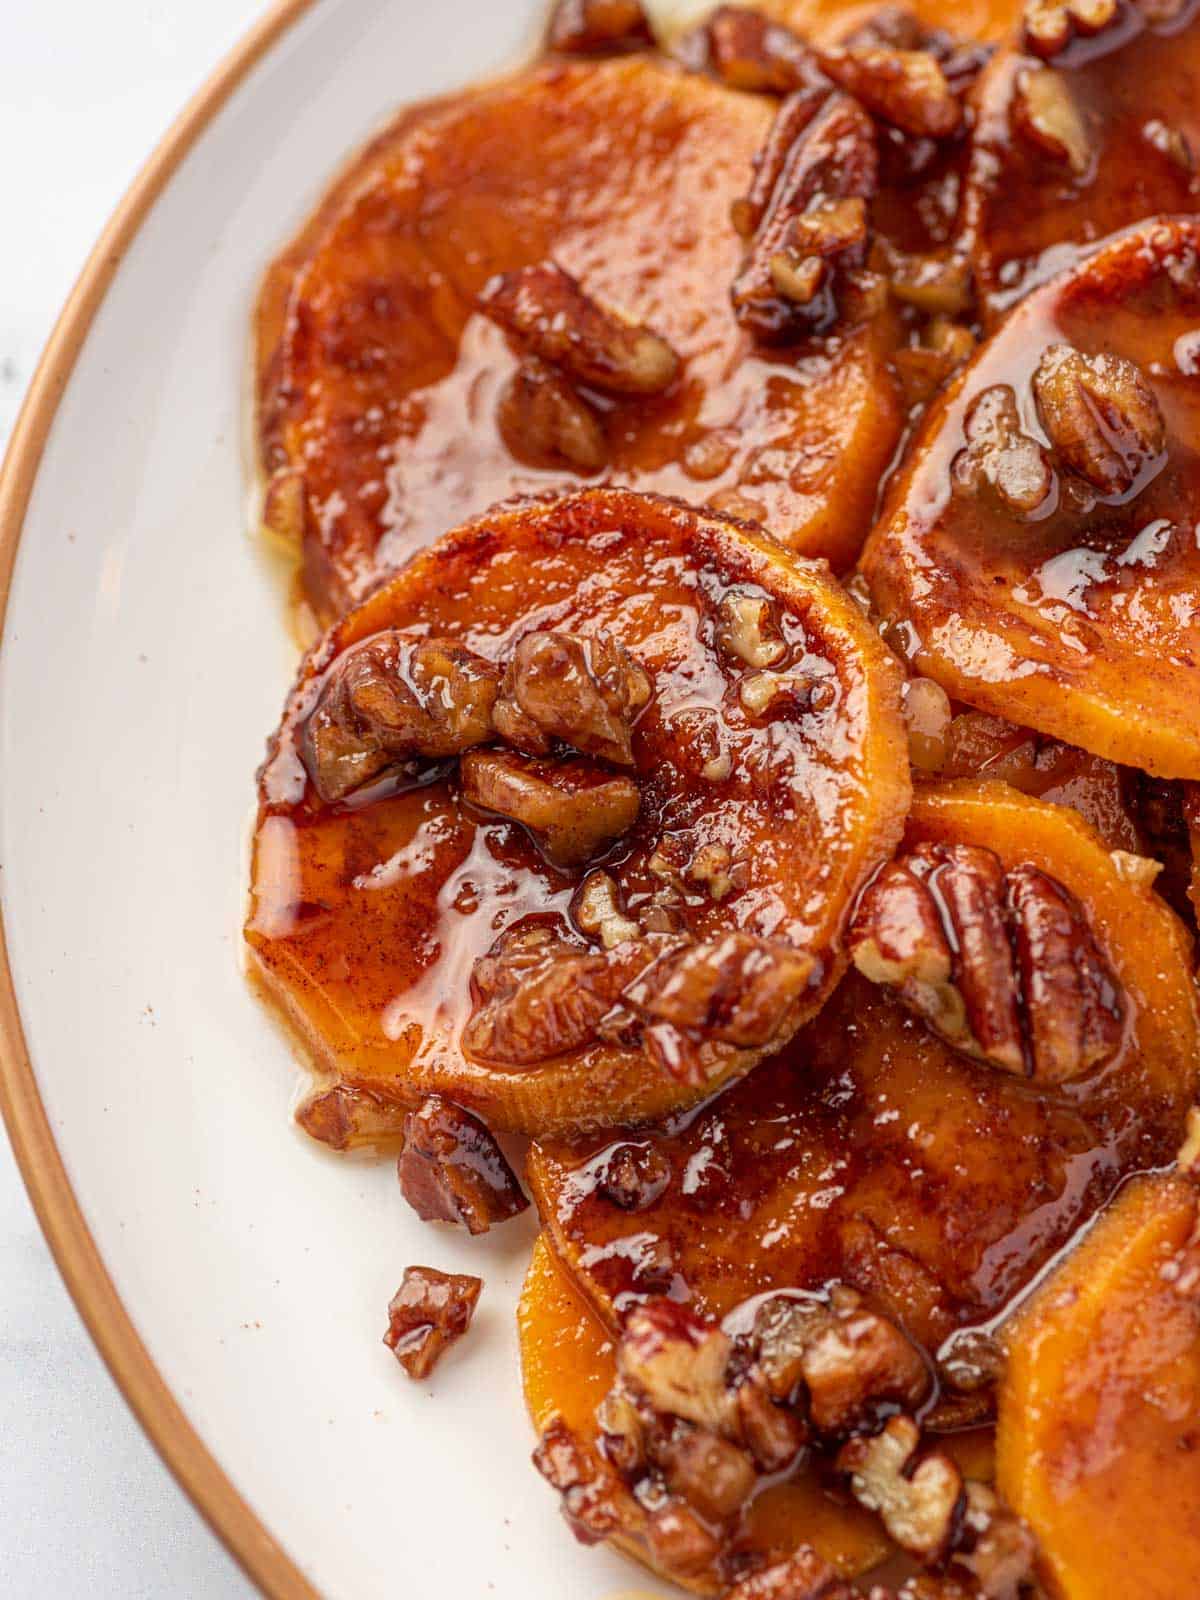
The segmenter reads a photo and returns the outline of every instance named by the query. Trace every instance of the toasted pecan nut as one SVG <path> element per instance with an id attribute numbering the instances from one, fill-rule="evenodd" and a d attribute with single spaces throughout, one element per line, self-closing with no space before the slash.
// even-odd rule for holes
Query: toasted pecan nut
<path id="1" fill-rule="evenodd" d="M 552 261 L 499 275 L 486 284 L 479 299 L 480 310 L 526 344 L 533 354 L 578 381 L 618 394 L 655 395 L 670 387 L 679 373 L 679 358 L 667 341 L 645 326 L 629 322 L 591 297 L 576 279 Z"/>
<path id="2" fill-rule="evenodd" d="M 965 1504 L 963 1478 L 957 1466 L 942 1452 L 929 1452 L 919 1458 L 920 1430 L 909 1415 L 893 1416 L 878 1435 L 855 1437 L 842 1447 L 837 1459 L 838 1470 L 849 1474 L 854 1497 L 868 1509 L 877 1512 L 888 1533 L 903 1549 L 925 1563 L 936 1563 L 951 1549 Z"/>
<path id="3" fill-rule="evenodd" d="M 1064 74 L 1055 69 L 1043 66 L 1022 70 L 1018 75 L 1011 110 L 1013 125 L 1017 132 L 1055 160 L 1066 164 L 1076 177 L 1083 177 L 1093 161 L 1094 151 L 1083 115 L 1072 94 L 1071 87 Z"/>
<path id="4" fill-rule="evenodd" d="M 1047 501 L 1055 488 L 1055 478 L 1047 454 L 1040 444 L 1022 430 L 1014 392 L 1007 385 L 996 385 L 980 393 L 964 421 L 966 445 L 952 464 L 954 483 L 972 492 L 988 491 L 1009 512 L 1018 517 L 1032 517 Z"/>
<path id="5" fill-rule="evenodd" d="M 736 1430 L 736 1401 L 727 1376 L 733 1348 L 730 1339 L 715 1325 L 695 1316 L 681 1305 L 666 1299 L 655 1299 L 635 1308 L 628 1318 L 617 1353 L 617 1372 L 635 1392 L 644 1395 L 655 1411 L 683 1419 L 727 1437 Z"/>
<path id="6" fill-rule="evenodd" d="M 546 39 L 549 49 L 566 54 L 590 55 L 616 53 L 653 46 L 654 38 L 649 21 L 639 0 L 557 0 Z"/>
<path id="7" fill-rule="evenodd" d="M 778 625 L 770 598 L 763 594 L 740 588 L 727 591 L 718 603 L 716 636 L 719 647 L 732 657 L 750 667 L 764 668 L 776 665 L 786 653 L 787 647 L 778 630 Z"/>
<path id="8" fill-rule="evenodd" d="M 798 140 L 813 119 L 826 97 L 824 91 L 818 96 L 799 90 L 783 100 L 772 122 L 764 144 L 754 157 L 752 179 L 748 192 L 734 203 L 730 217 L 738 234 L 747 241 L 751 240 L 767 213 L 784 170 Z"/>
<path id="9" fill-rule="evenodd" d="M 492 710 L 499 688 L 499 670 L 458 642 L 434 638 L 420 639 L 390 629 L 370 637 L 344 653 L 325 676 L 315 706 L 306 721 L 301 750 L 307 771 L 324 802 L 336 802 L 393 766 L 410 759 L 442 760 L 490 739 Z"/>
<path id="10" fill-rule="evenodd" d="M 779 941 L 773 941 L 734 931 L 708 943 L 691 944 L 676 952 L 668 952 L 636 978 L 625 991 L 626 1000 L 645 1016 L 700 1035 L 747 1047 L 764 1046 L 784 1030 L 788 1013 L 806 991 L 814 970 L 812 958 Z"/>
<path id="11" fill-rule="evenodd" d="M 496 1140 L 481 1120 L 439 1096 L 428 1096 L 419 1109 L 409 1114 L 404 1125 L 404 1146 L 398 1160 L 398 1177 L 404 1197 L 422 1219 L 459 1223 L 475 1236 L 527 1209 L 529 1203 Z"/>
<path id="12" fill-rule="evenodd" d="M 865 977 L 895 989 L 900 999 L 948 1043 L 1003 1070 L 1053 1084 L 1079 1077 L 1116 1055 L 1124 1035 L 1126 1004 L 1123 990 L 1097 944 L 1080 903 L 1062 884 L 1027 864 L 1005 872 L 997 856 L 978 846 L 925 844 L 884 869 L 863 896 L 848 938 L 853 960 Z"/>
<path id="13" fill-rule="evenodd" d="M 718 78 L 732 88 L 759 93 L 787 95 L 801 90 L 814 97 L 829 92 L 829 81 L 822 74 L 814 52 L 797 33 L 759 11 L 746 6 L 722 5 L 716 9 L 703 30 L 707 63 Z"/>
<path id="14" fill-rule="evenodd" d="M 527 634 L 518 644 L 505 675 L 493 714 L 496 731 L 516 748 L 533 755 L 547 754 L 556 738 L 582 752 L 625 766 L 633 765 L 631 738 L 633 721 L 651 700 L 652 686 L 647 673 L 613 635 L 605 631 L 579 636 L 543 630 Z"/>
<path id="15" fill-rule="evenodd" d="M 534 356 L 525 356 L 506 385 L 497 403 L 497 426 L 509 450 L 520 461 L 541 469 L 565 465 L 585 474 L 598 471 L 607 463 L 608 451 L 603 427 L 597 413 L 556 370 Z"/>
<path id="16" fill-rule="evenodd" d="M 607 873 L 593 870 L 585 877 L 573 899 L 572 912 L 576 926 L 588 937 L 596 939 L 607 950 L 627 941 L 642 937 L 642 927 L 622 912 L 617 885 Z"/>
<path id="17" fill-rule="evenodd" d="M 615 1470 L 594 1449 L 582 1442 L 561 1417 L 554 1417 L 547 1425 L 531 1459 L 538 1472 L 562 1495 L 561 1512 L 576 1538 L 583 1544 L 594 1544 L 619 1533 L 638 1534 L 644 1529 L 645 1515 Z"/>
<path id="18" fill-rule="evenodd" d="M 861 46 L 819 52 L 818 61 L 823 72 L 876 116 L 911 135 L 935 139 L 949 138 L 959 130 L 963 117 L 961 104 L 951 89 L 937 58 L 929 51 L 881 47 Z"/>
<path id="19" fill-rule="evenodd" d="M 1051 57 L 1060 53 L 1076 34 L 1091 36 L 1104 30 L 1116 20 L 1119 10 L 1118 0 L 1025 0 L 1023 27 L 1025 42 L 1030 49 L 1040 56 Z"/>
<path id="20" fill-rule="evenodd" d="M 708 1522 L 720 1522 L 734 1515 L 750 1497 L 757 1485 L 758 1473 L 751 1457 L 740 1447 L 710 1429 L 678 1420 L 668 1428 L 655 1430 L 651 1436 L 650 1453 L 670 1492 L 684 1500 Z"/>
<path id="21" fill-rule="evenodd" d="M 538 762 L 510 752 L 470 751 L 461 763 L 463 794 L 473 805 L 521 824 L 531 834 L 550 862 L 564 866 L 581 864 L 600 854 L 633 826 L 641 804 L 638 786 L 630 778 L 614 775 L 588 761 Z"/>
<path id="22" fill-rule="evenodd" d="M 1105 353 L 1087 354 L 1061 342 L 1046 348 L 1031 382 L 1039 416 L 1058 457 L 1102 496 L 1120 496 L 1128 493 L 1150 465 L 1161 458 L 1166 442 L 1166 425 L 1157 397 L 1137 365 L 1126 358 Z"/>
<path id="23" fill-rule="evenodd" d="M 433 1268 L 414 1266 L 406 1268 L 401 1286 L 389 1305 L 389 1328 L 383 1339 L 411 1379 L 421 1380 L 428 1376 L 445 1351 L 465 1334 L 470 1324 L 482 1287 L 482 1279 L 472 1275 L 450 1274 Z"/>

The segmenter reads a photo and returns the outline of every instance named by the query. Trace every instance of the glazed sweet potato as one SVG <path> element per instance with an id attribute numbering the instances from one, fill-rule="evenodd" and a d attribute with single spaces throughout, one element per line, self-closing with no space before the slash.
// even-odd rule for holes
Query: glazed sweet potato
<path id="1" fill-rule="evenodd" d="M 1200 1064 L 1190 941 L 1175 917 L 1145 884 L 1129 881 L 1092 830 L 1069 810 L 1022 796 L 1004 785 L 966 782 L 917 793 L 904 848 L 947 842 L 990 849 L 1008 869 L 1023 865 L 1051 874 L 1083 902 L 1093 934 L 1124 992 L 1124 1034 L 1117 1055 L 1089 1075 L 1067 1086 L 1032 1084 L 952 1050 L 880 989 L 853 973 L 819 1017 L 783 1052 L 678 1128 L 534 1142 L 528 1171 L 542 1218 L 561 1260 L 610 1325 L 647 1294 L 688 1294 L 696 1307 L 720 1317 L 757 1292 L 845 1280 L 867 1291 L 923 1345 L 935 1350 L 953 1329 L 987 1320 L 1003 1310 L 1110 1195 L 1123 1176 L 1168 1161 L 1178 1145 Z"/>
<path id="2" fill-rule="evenodd" d="M 264 470 L 295 498 L 283 520 L 302 544 L 306 593 L 321 619 L 330 621 L 430 539 L 507 496 L 597 478 L 717 504 L 728 498 L 800 552 L 850 563 L 872 515 L 878 480 L 897 441 L 903 417 L 887 359 L 898 335 L 890 314 L 785 356 L 762 351 L 737 327 L 728 296 L 744 248 L 729 219 L 769 128 L 774 106 L 642 54 L 610 61 L 553 64 L 406 115 L 363 156 L 267 278 L 259 308 L 257 346 L 260 446 Z M 678 357 L 680 373 L 662 394 L 548 393 L 546 372 L 519 365 L 517 346 L 480 303 L 495 276 L 552 263 L 574 275 L 594 302 L 661 335 Z"/>
<path id="3" fill-rule="evenodd" d="M 335 628 L 307 659 L 261 773 L 247 940 L 260 982 L 299 1035 L 322 1081 L 298 1114 L 308 1132 L 334 1146 L 378 1141 L 398 1132 L 405 1106 L 434 1091 L 506 1128 L 536 1133 L 657 1115 L 702 1098 L 750 1066 L 818 1009 L 845 967 L 839 939 L 852 898 L 898 840 L 910 795 L 896 665 L 854 603 L 819 564 L 794 561 L 762 533 L 658 499 L 599 489 L 496 512 L 441 540 Z"/>
<path id="4" fill-rule="evenodd" d="M 1055 1600 L 1107 1600 L 1117 1589 L 1143 1600 L 1176 1600 L 1191 1589 L 1200 1566 L 1200 1211 L 1195 1184 L 1181 1175 L 1139 1178 L 1127 1186 L 1092 1231 L 1004 1330 L 1010 1360 L 999 1394 L 997 1483 L 1011 1505 L 1024 1516 L 1039 1537 L 1044 1581 Z"/>
<path id="5" fill-rule="evenodd" d="M 932 407 L 864 552 L 863 567 L 876 605 L 919 671 L 937 680 L 952 698 L 1164 778 L 1200 776 L 1200 605 L 1196 604 L 1200 563 L 1193 534 L 1200 476 L 1193 444 L 1200 421 L 1200 395 L 1192 351 L 1200 300 L 1200 226 L 1184 220 L 1149 223 L 1104 245 L 1088 260 L 1030 294 L 983 348 L 948 394 Z"/>

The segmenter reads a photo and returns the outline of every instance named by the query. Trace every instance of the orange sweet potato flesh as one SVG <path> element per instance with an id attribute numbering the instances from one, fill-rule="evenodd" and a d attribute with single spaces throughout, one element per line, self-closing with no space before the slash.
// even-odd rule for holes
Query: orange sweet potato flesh
<path id="1" fill-rule="evenodd" d="M 864 552 L 863 567 L 876 605 L 918 670 L 934 678 L 957 700 L 1163 778 L 1200 777 L 1200 557 L 1193 532 L 1200 493 L 1200 392 L 1188 352 L 1200 315 L 1200 279 L 1194 271 L 1200 224 L 1183 220 L 1146 225 L 1103 246 L 1087 261 L 1029 295 L 982 348 L 956 385 L 930 411 Z M 954 480 L 966 446 L 965 422 L 979 397 L 1001 385 L 1012 389 L 1027 439 L 1049 444 L 1035 407 L 1030 381 L 1048 347 L 1065 342 L 1088 354 L 1105 352 L 1135 361 L 1148 381 L 1165 420 L 1165 445 L 1126 494 L 1096 494 L 1057 459 L 1052 494 L 1035 516 L 1022 519 L 985 491 Z"/>
<path id="2" fill-rule="evenodd" d="M 1172 1600 L 1191 1591 L 1200 1568 L 1200 1298 L 1197 1293 L 1199 1198 L 1192 1180 L 1171 1174 L 1141 1178 L 1128 1185 L 1086 1239 L 1039 1289 L 1006 1330 L 1009 1364 L 999 1392 L 997 1484 L 1004 1497 L 1029 1523 L 1041 1543 L 1042 1580 L 1055 1600 L 1106 1600 L 1117 1591 L 1144 1600 Z"/>
<path id="3" fill-rule="evenodd" d="M 1174 914 L 1146 887 L 1124 881 L 1099 837 L 1074 813 L 995 783 L 961 782 L 917 793 L 906 838 L 987 846 L 1010 868 L 1026 861 L 1057 878 L 1082 900 L 1097 941 L 1127 991 L 1130 1021 L 1125 1044 L 1107 1068 L 1061 1090 L 1044 1090 L 967 1059 L 942 1043 L 884 993 L 852 973 L 822 1013 L 781 1053 L 681 1125 L 578 1140 L 535 1140 L 528 1169 L 539 1211 L 559 1257 L 609 1324 L 646 1292 L 691 1293 L 698 1308 L 722 1316 L 753 1295 L 784 1287 L 814 1288 L 839 1278 L 872 1293 L 921 1343 L 934 1350 L 955 1327 L 977 1324 L 999 1314 L 1110 1196 L 1125 1175 L 1167 1163 L 1178 1146 L 1200 1063 L 1190 941 Z M 639 1209 L 623 1209 L 604 1184 L 614 1147 L 632 1144 L 658 1166 L 659 1193 Z"/>
<path id="4" fill-rule="evenodd" d="M 1052 63 L 1086 130 L 1089 156 L 1077 176 L 1062 158 L 1047 153 L 1022 133 L 1014 106 L 1021 78 L 1040 64 L 1016 43 L 997 53 L 975 88 L 976 122 L 959 221 L 960 243 L 972 258 L 985 319 L 993 321 L 1050 272 L 1065 264 L 1073 245 L 1083 245 L 1154 215 L 1193 212 L 1196 208 L 1196 181 L 1191 160 L 1166 144 L 1166 134 L 1176 134 L 1194 149 L 1200 136 L 1200 4 L 1185 0 L 1175 17 L 1149 25 L 1136 5 L 1121 8 L 1120 21 L 1090 40 L 1078 39 Z"/>
<path id="5" fill-rule="evenodd" d="M 520 465 L 497 432 L 495 404 L 518 359 L 501 331 L 474 308 L 492 275 L 553 260 L 580 279 L 589 294 L 668 338 L 685 365 L 666 395 L 603 402 L 610 458 L 601 478 L 703 502 L 731 493 L 793 549 L 847 565 L 854 559 L 873 512 L 878 484 L 904 419 L 887 359 L 899 335 L 892 315 L 792 354 L 763 353 L 736 327 L 728 294 L 744 248 L 728 217 L 774 114 L 771 101 L 731 91 L 647 54 L 602 62 L 554 63 L 406 114 L 344 176 L 309 227 L 267 274 L 257 318 L 260 454 L 267 472 L 290 467 L 303 473 L 307 504 L 303 557 L 306 595 L 321 619 L 337 616 L 430 539 L 507 496 L 578 484 L 578 476 Z"/>
<path id="6" fill-rule="evenodd" d="M 964 40 L 998 41 L 1009 34 L 1019 21 L 1022 7 L 1021 0 L 915 0 L 909 7 L 928 28 L 946 28 Z M 755 8 L 809 36 L 822 40 L 836 40 L 848 30 L 870 20 L 882 7 L 873 0 L 763 0 Z"/>
<path id="7" fill-rule="evenodd" d="M 298 1114 L 308 1132 L 334 1146 L 384 1141 L 398 1131 L 405 1106 L 428 1092 L 443 1093 L 501 1127 L 533 1133 L 657 1116 L 702 1097 L 755 1063 L 763 1050 L 715 1044 L 706 1081 L 683 1083 L 633 1045 L 593 1043 L 530 1066 L 495 1066 L 466 1056 L 457 1041 L 472 1008 L 470 973 L 502 931 L 527 918 L 568 932 L 567 908 L 585 870 L 551 867 L 519 826 L 468 809 L 452 763 L 415 784 L 382 781 L 362 799 L 323 805 L 299 756 L 304 725 L 322 677 L 347 647 L 386 628 L 419 628 L 500 661 L 533 628 L 610 632 L 648 672 L 656 693 L 634 726 L 633 753 L 642 806 L 636 824 L 604 862 L 634 910 L 663 886 L 647 865 L 665 831 L 692 850 L 724 841 L 745 872 L 738 889 L 719 901 L 692 895 L 685 930 L 702 941 L 737 927 L 779 939 L 813 956 L 815 965 L 790 1026 L 798 1026 L 819 1008 L 843 970 L 841 929 L 855 894 L 900 838 L 910 793 L 897 666 L 855 604 L 819 564 L 796 561 L 760 532 L 661 499 L 598 489 L 498 511 L 454 533 L 424 553 L 331 631 L 307 659 L 261 773 L 246 937 L 259 984 L 290 1024 L 321 1081 Z M 823 691 L 759 722 L 742 711 L 736 687 L 748 670 L 714 643 L 714 605 L 731 585 L 748 585 L 775 604 L 793 658 Z M 685 731 L 703 713 L 728 750 L 729 775 L 705 777 Z"/>
<path id="8" fill-rule="evenodd" d="M 582 1442 L 591 1443 L 597 1438 L 596 1409 L 616 1378 L 613 1339 L 561 1270 L 543 1235 L 535 1244 L 518 1311 L 519 1341 L 525 1401 L 539 1435 L 559 1416 Z M 809 1472 L 793 1479 L 766 1487 L 748 1506 L 738 1536 L 739 1546 L 779 1560 L 802 1545 L 810 1545 L 844 1577 L 852 1578 L 877 1566 L 892 1549 L 876 1520 L 847 1499 L 835 1497 Z M 624 1552 L 650 1565 L 645 1545 L 632 1539 L 616 1541 Z M 702 1594 L 718 1594 L 723 1586 L 703 1578 L 687 1585 Z"/>

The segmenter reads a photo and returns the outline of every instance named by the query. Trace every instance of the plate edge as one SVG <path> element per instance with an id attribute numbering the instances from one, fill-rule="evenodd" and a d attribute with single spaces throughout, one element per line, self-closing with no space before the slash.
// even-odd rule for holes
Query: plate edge
<path id="1" fill-rule="evenodd" d="M 120 1391 L 167 1467 L 251 1580 L 272 1600 L 318 1600 L 318 1593 L 268 1531 L 202 1441 L 149 1355 L 108 1273 L 70 1183 L 38 1089 L 20 1017 L 8 955 L 0 895 L 0 1111 L 37 1218 L 76 1307 Z M 176 169 L 240 83 L 316 0 L 274 0 L 264 15 L 221 61 L 175 119 L 137 175 L 93 247 L 45 347 L 22 406 L 0 472 L 0 649 L 21 532 L 49 433 L 87 335 L 124 256 Z"/>

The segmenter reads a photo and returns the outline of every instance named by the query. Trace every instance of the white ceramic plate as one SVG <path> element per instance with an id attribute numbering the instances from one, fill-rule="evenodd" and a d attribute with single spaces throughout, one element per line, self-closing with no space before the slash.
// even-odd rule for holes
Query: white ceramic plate
<path id="1" fill-rule="evenodd" d="M 102 242 L 58 333 L 17 433 L 0 496 L 0 586 L 16 551 L 0 665 L 0 880 L 13 994 L 0 993 L 5 1113 L 45 1226 L 92 1331 L 164 1454 L 263 1587 L 275 1595 L 511 1597 L 584 1600 L 647 1585 L 617 1557 L 576 1547 L 528 1460 L 533 1438 L 521 1404 L 513 1311 L 535 1227 L 528 1217 L 477 1243 L 419 1223 L 402 1202 L 392 1167 L 327 1157 L 288 1125 L 297 1074 L 286 1043 L 248 994 L 239 967 L 244 845 L 256 766 L 295 666 L 278 586 L 247 535 L 243 389 L 250 310 L 261 269 L 304 218 L 336 165 L 398 105 L 494 72 L 529 52 L 544 8 L 538 1 L 287 0 L 185 117 Z M 481 1272 L 487 1283 L 474 1330 L 426 1386 L 409 1384 L 381 1342 L 389 1297 L 410 1262 Z"/>

